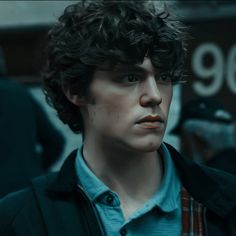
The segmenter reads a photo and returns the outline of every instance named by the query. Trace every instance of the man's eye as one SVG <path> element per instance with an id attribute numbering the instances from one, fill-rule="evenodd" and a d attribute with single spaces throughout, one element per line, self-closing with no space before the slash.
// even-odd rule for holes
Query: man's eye
<path id="1" fill-rule="evenodd" d="M 130 74 L 128 75 L 126 75 L 122 77 L 122 82 L 129 83 L 135 83 L 140 81 L 140 77 L 138 75 Z"/>
<path id="2" fill-rule="evenodd" d="M 172 82 L 171 75 L 169 74 L 160 74 L 155 77 L 157 77 L 157 81 L 163 83 L 171 83 Z"/>

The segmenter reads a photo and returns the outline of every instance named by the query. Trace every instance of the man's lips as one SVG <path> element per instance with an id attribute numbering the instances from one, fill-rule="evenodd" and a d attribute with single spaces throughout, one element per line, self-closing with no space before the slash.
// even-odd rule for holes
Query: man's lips
<path id="1" fill-rule="evenodd" d="M 163 128 L 164 120 L 161 116 L 155 115 L 157 116 L 149 115 L 147 116 L 146 116 L 142 118 L 136 122 L 137 125 L 143 129 L 154 130 L 158 129 Z"/>
<path id="2" fill-rule="evenodd" d="M 142 118 L 139 120 L 138 120 L 137 124 L 144 123 L 164 123 L 164 119 L 160 116 L 156 115 L 156 116 L 155 116 L 150 115 L 146 116 Z"/>

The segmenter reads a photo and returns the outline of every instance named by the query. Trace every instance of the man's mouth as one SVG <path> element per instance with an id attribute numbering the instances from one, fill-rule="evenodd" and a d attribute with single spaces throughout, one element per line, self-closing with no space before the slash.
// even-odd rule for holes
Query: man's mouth
<path id="1" fill-rule="evenodd" d="M 152 123 L 150 122 L 155 122 L 164 123 L 164 119 L 160 116 L 156 115 L 158 116 L 153 116 L 150 115 L 146 116 L 140 119 L 137 123 L 149 122 Z"/>
<path id="2" fill-rule="evenodd" d="M 156 115 L 156 116 L 155 116 L 150 115 L 146 116 L 142 118 L 137 122 L 135 123 L 140 125 L 144 128 L 151 129 L 155 129 L 159 128 L 163 125 L 164 121 L 164 119 L 160 116 Z"/>

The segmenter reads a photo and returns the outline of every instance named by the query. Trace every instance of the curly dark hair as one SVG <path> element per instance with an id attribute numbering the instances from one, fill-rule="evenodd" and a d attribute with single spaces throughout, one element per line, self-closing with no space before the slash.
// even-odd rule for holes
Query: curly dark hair
<path id="1" fill-rule="evenodd" d="M 166 4 L 160 6 L 163 1 L 135 0 L 117 1 L 109 0 L 84 0 L 75 4 L 68 6 L 59 20 L 48 33 L 47 62 L 43 71 L 44 81 L 44 91 L 46 95 L 47 102 L 56 109 L 61 120 L 68 125 L 75 132 L 83 132 L 83 121 L 78 107 L 71 103 L 64 94 L 63 88 L 68 88 L 71 93 L 87 96 L 89 88 L 95 69 L 111 70 L 118 64 L 141 64 L 147 51 L 154 66 L 168 74 L 174 82 L 181 80 L 184 66 L 184 61 L 186 54 L 186 32 L 185 27 L 170 14 Z"/>

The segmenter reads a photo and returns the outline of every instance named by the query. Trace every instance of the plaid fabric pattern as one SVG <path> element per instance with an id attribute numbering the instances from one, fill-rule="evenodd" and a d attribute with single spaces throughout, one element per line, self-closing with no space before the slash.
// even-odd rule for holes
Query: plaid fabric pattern
<path id="1" fill-rule="evenodd" d="M 182 188 L 181 192 L 182 204 L 182 236 L 204 236 L 204 230 L 203 211 L 203 206 L 192 198 L 185 188 Z"/>

